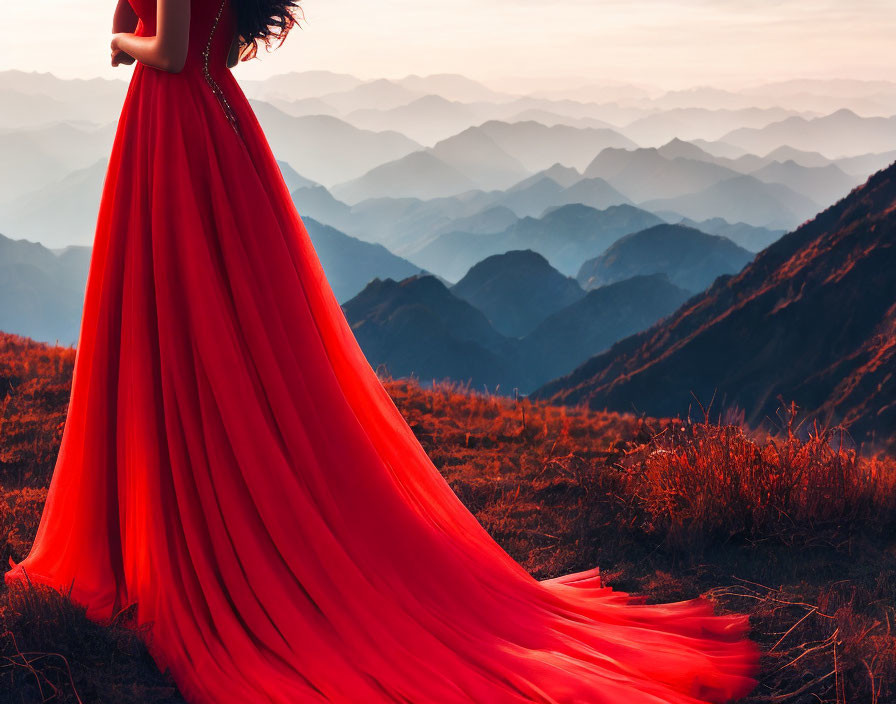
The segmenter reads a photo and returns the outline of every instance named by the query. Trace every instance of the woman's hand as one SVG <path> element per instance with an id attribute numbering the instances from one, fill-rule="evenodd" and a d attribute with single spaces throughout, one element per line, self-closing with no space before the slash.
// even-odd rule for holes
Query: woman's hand
<path id="1" fill-rule="evenodd" d="M 112 50 L 111 64 L 114 68 L 120 65 L 132 65 L 135 61 L 134 57 L 121 50 Z"/>
<path id="2" fill-rule="evenodd" d="M 125 33 L 118 33 L 113 35 L 111 43 L 111 64 L 114 68 L 120 65 L 130 65 L 134 63 L 136 59 L 120 48 L 118 43 L 120 36 Z"/>
<path id="3" fill-rule="evenodd" d="M 113 34 L 111 45 L 113 65 L 122 62 L 115 52 L 122 52 L 145 65 L 173 73 L 178 73 L 185 67 L 189 45 L 190 5 L 189 0 L 158 0 L 157 9 L 157 32 L 155 36 L 138 36 L 132 33 L 122 32 Z"/>

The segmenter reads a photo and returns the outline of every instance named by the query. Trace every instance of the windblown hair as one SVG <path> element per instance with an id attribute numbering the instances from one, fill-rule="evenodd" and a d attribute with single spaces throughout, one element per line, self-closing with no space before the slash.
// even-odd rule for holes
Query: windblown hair
<path id="1" fill-rule="evenodd" d="M 262 43 L 268 50 L 275 41 L 278 47 L 285 41 L 287 34 L 298 23 L 298 17 L 305 18 L 298 0 L 234 0 L 233 5 L 236 17 L 237 33 L 240 39 L 241 46 L 239 59 L 243 61 L 256 57 L 258 49 Z"/>

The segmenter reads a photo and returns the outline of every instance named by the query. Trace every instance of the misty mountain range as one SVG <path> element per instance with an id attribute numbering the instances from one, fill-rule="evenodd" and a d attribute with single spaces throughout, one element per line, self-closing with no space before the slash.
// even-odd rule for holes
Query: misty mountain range
<path id="1" fill-rule="evenodd" d="M 306 179 L 327 189 L 335 199 L 352 207 L 372 198 L 415 198 L 423 200 L 462 196 L 476 205 L 558 164 L 579 172 L 579 179 L 602 178 L 604 182 L 581 185 L 582 192 L 600 186 L 594 202 L 572 199 L 590 194 L 568 193 L 566 203 L 583 202 L 597 207 L 630 202 L 667 218 L 722 219 L 778 230 L 790 229 L 842 196 L 896 156 L 891 84 L 808 82 L 793 96 L 778 84 L 740 94 L 704 90 L 649 94 L 609 87 L 603 101 L 583 87 L 582 99 L 545 95 L 514 96 L 495 91 L 464 77 L 448 75 L 367 81 L 340 74 L 307 71 L 244 84 L 277 157 Z M 88 169 L 108 156 L 125 81 L 64 81 L 50 75 L 0 71 L 0 94 L 4 107 L 0 121 L 0 230 L 42 241 L 49 237 L 47 225 L 29 229 L 28 204 L 41 199 L 44 188 L 72 189 L 62 182 L 75 171 Z M 82 228 L 56 244 L 90 244 L 89 216 L 72 217 Z M 808 96 L 823 97 L 828 89 L 828 112 L 798 105 Z M 416 127 L 434 122 L 442 121 L 446 129 L 421 135 Z M 733 189 L 749 189 L 748 205 L 738 209 Z M 363 239 L 374 239 L 339 222 L 324 221 Z M 517 214 L 537 216 L 556 201 Z M 872 114 L 865 98 L 877 100 L 878 111 Z M 750 179 L 723 184 L 740 175 Z M 84 196 L 85 211 L 93 204 Z"/>
<path id="2" fill-rule="evenodd" d="M 579 364 L 680 313 L 679 306 L 740 278 L 785 235 L 853 193 L 873 173 L 896 161 L 896 82 L 808 81 L 773 83 L 736 92 L 704 87 L 674 92 L 610 83 L 521 95 L 500 92 L 466 77 L 446 74 L 365 81 L 351 75 L 314 71 L 243 82 L 332 286 L 371 363 L 394 374 L 471 381 L 474 385 L 528 392 L 559 377 L 580 378 Z M 98 203 L 125 81 L 66 81 L 48 74 L 1 71 L 0 75 L 0 290 L 0 329 L 67 344 L 75 343 Z M 587 397 L 570 392 L 551 391 L 561 401 Z"/>

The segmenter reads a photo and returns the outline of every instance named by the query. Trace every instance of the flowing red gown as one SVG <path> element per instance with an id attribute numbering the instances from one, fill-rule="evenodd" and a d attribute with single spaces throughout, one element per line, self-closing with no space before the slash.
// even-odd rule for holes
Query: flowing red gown
<path id="1" fill-rule="evenodd" d="M 601 585 L 595 570 L 539 583 L 498 546 L 451 490 L 429 459 L 362 354 L 327 281 L 268 144 L 246 99 L 225 63 L 235 23 L 227 0 L 193 0 L 188 65 L 177 75 L 137 65 L 120 117 L 98 218 L 67 422 L 43 517 L 30 555 L 5 576 L 9 582 L 25 578 L 67 590 L 98 620 L 136 602 L 138 622 L 149 625 L 148 645 L 159 666 L 169 669 L 188 701 L 205 704 L 276 702 L 495 704 L 526 702 L 641 704 L 719 702 L 742 696 L 753 687 L 758 657 L 744 616 L 716 616 L 706 600 L 647 606 Z M 131 0 L 141 20 L 137 33 L 154 34 L 156 0 Z"/>

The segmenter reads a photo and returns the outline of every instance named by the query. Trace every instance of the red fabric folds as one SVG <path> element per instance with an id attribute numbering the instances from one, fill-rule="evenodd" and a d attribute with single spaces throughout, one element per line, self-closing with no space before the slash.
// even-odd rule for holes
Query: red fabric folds
<path id="1" fill-rule="evenodd" d="M 5 576 L 9 583 L 24 577 L 68 590 L 98 620 L 136 602 L 139 623 L 151 624 L 149 646 L 160 665 L 170 669 L 188 701 L 199 703 L 392 702 L 435 703 L 576 702 L 625 704 L 719 702 L 743 695 L 753 687 L 758 655 L 744 616 L 714 616 L 710 603 L 700 600 L 650 606 L 602 586 L 595 571 L 539 583 L 504 552 L 456 497 L 422 449 L 364 357 L 329 286 L 251 107 L 224 63 L 234 23 L 228 2 L 216 27 L 219 0 L 192 0 L 190 58 L 179 75 L 137 66 L 122 110 L 99 211 L 67 423 L 43 518 L 31 554 Z M 144 33 L 153 33 L 155 0 L 134 0 Z M 211 82 L 219 86 L 237 121 L 236 130 Z M 207 77 L 202 49 L 212 39 Z"/>

